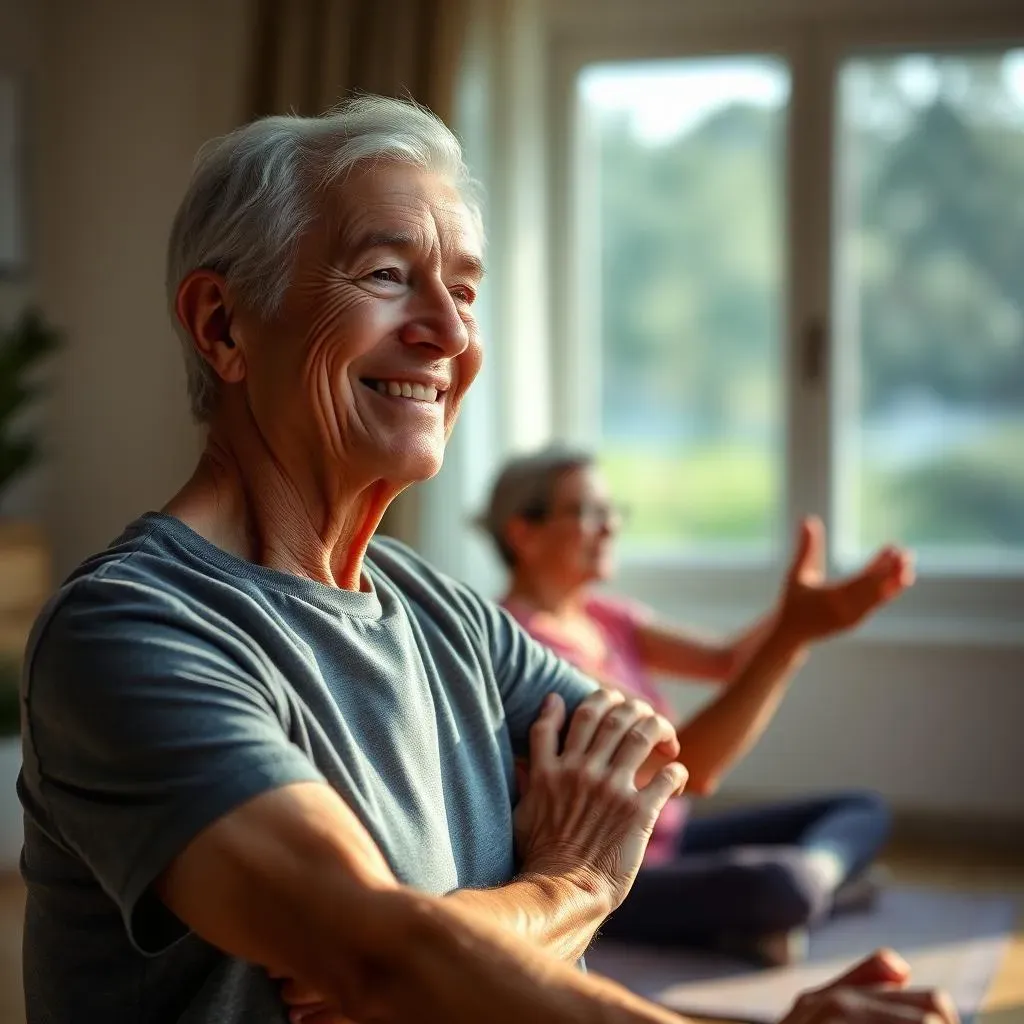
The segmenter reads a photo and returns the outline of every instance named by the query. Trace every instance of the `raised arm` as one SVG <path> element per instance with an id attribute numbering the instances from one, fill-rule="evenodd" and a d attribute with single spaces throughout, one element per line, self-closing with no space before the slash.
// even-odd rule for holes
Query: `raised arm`
<path id="1" fill-rule="evenodd" d="M 763 616 L 734 636 L 720 639 L 705 636 L 692 629 L 683 628 L 658 620 L 638 623 L 636 633 L 641 660 L 649 671 L 665 675 L 670 679 L 696 679 L 727 684 L 733 680 L 767 635 L 775 616 L 773 612 Z"/>
<path id="2" fill-rule="evenodd" d="M 547 955 L 457 900 L 426 896 L 398 884 L 365 829 L 335 792 L 321 783 L 299 783 L 266 793 L 244 804 L 200 833 L 171 864 L 158 883 L 158 893 L 173 913 L 200 936 L 224 951 L 264 966 L 274 975 L 287 975 L 323 993 L 342 1014 L 364 1024 L 413 1021 L 476 1024 L 481 1020 L 512 1024 L 531 1019 L 539 1024 L 678 1022 L 678 1018 L 601 979 L 581 973 Z"/>
<path id="3" fill-rule="evenodd" d="M 722 775 L 754 745 L 772 719 L 795 670 L 804 662 L 810 644 L 854 627 L 901 592 L 913 580 L 908 558 L 903 553 L 887 548 L 861 572 L 831 584 L 824 579 L 824 529 L 816 519 L 803 522 L 794 559 L 787 577 L 777 614 L 767 621 L 763 636 L 731 685 L 677 730 L 682 757 L 690 772 L 690 791 L 704 794 L 713 791 Z"/>

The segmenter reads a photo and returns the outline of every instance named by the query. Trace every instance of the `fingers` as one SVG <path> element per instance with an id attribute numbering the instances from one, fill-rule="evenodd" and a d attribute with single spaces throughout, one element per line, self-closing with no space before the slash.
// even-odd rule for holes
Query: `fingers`
<path id="1" fill-rule="evenodd" d="M 660 735 L 660 728 L 655 720 L 653 709 L 644 702 L 636 700 L 626 700 L 608 710 L 596 729 L 591 743 L 584 756 L 588 765 L 597 771 L 606 768 L 616 756 L 622 745 L 629 754 L 636 753 L 640 758 L 637 767 L 648 757 Z"/>
<path id="2" fill-rule="evenodd" d="M 955 1018 L 948 1018 L 929 1008 L 927 1004 L 918 1005 L 899 999 L 906 993 L 872 993 L 856 988 L 831 988 L 808 993 L 799 998 L 790 1014 L 783 1020 L 782 1024 L 955 1024 Z"/>
<path id="3" fill-rule="evenodd" d="M 644 788 L 639 791 L 640 803 L 652 825 L 657 819 L 668 800 L 682 792 L 688 779 L 688 773 L 685 767 L 678 762 L 673 762 L 660 770 Z"/>
<path id="4" fill-rule="evenodd" d="M 894 549 L 885 549 L 859 574 L 825 589 L 829 592 L 841 625 L 853 625 L 865 618 L 883 604 L 895 598 L 913 582 L 913 566 L 908 554 Z"/>
<path id="5" fill-rule="evenodd" d="M 955 1006 L 944 992 L 928 989 L 911 990 L 903 988 L 910 976 L 910 969 L 905 960 L 892 950 L 881 949 L 864 959 L 834 981 L 822 988 L 804 994 L 797 1001 L 792 1012 L 784 1019 L 784 1024 L 916 1024 L 960 1024 Z"/>
<path id="6" fill-rule="evenodd" d="M 650 705 L 639 699 L 627 699 L 609 707 L 594 729 L 589 746 L 583 751 L 567 740 L 564 756 L 566 764 L 585 765 L 593 772 L 601 772 L 610 767 L 622 773 L 621 783 L 628 784 L 641 766 L 656 750 L 659 761 L 674 760 L 679 750 L 674 726 L 662 716 L 656 714 Z M 583 734 L 581 729 L 576 735 L 577 742 Z"/>
<path id="7" fill-rule="evenodd" d="M 666 761 L 674 761 L 679 754 L 679 744 L 672 724 L 643 704 L 643 711 L 623 735 L 609 762 L 613 772 L 623 786 L 633 782 L 644 765 L 652 769 L 659 767 Z M 657 753 L 656 762 L 648 765 L 649 760 Z"/>
<path id="8" fill-rule="evenodd" d="M 893 596 L 912 584 L 915 576 L 912 556 L 910 552 L 890 546 L 880 550 L 860 575 L 869 576 L 878 581 L 880 588 L 887 597 Z"/>
<path id="9" fill-rule="evenodd" d="M 891 949 L 879 949 L 859 962 L 847 972 L 830 982 L 824 989 L 839 987 L 875 986 L 884 984 L 897 985 L 905 985 L 910 978 L 910 967 L 900 955 Z"/>
<path id="10" fill-rule="evenodd" d="M 565 704 L 559 694 L 552 692 L 545 698 L 540 714 L 531 727 L 529 735 L 530 755 L 529 765 L 531 770 L 546 770 L 552 767 L 558 756 L 559 737 L 565 721 Z"/>
<path id="11" fill-rule="evenodd" d="M 823 522 L 816 515 L 804 518 L 799 526 L 795 551 L 789 574 L 790 579 L 805 583 L 819 582 L 824 576 L 825 568 L 825 534 Z"/>
<path id="12" fill-rule="evenodd" d="M 562 755 L 569 760 L 583 757 L 589 749 L 594 737 L 606 714 L 614 706 L 623 703 L 625 699 L 621 693 L 599 690 L 587 697 L 577 708 L 571 720 Z"/>
<path id="13" fill-rule="evenodd" d="M 924 1017 L 935 1017 L 935 1024 L 959 1024 L 959 1015 L 952 1000 L 946 993 L 931 989 L 919 989 L 915 990 L 901 990 L 883 993 L 887 1002 L 901 1005 L 919 1011 Z"/>

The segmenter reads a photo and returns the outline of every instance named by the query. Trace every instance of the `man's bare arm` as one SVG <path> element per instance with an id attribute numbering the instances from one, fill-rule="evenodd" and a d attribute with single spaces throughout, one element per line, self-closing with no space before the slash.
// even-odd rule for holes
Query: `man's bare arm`
<path id="1" fill-rule="evenodd" d="M 483 1019 L 497 1024 L 599 1022 L 613 1024 L 678 1024 L 678 1017 L 647 1003 L 608 981 L 583 974 L 535 948 L 481 914 L 460 906 L 456 900 L 426 896 L 398 884 L 366 830 L 337 794 L 324 784 L 303 783 L 268 792 L 235 810 L 197 836 L 162 876 L 156 889 L 166 904 L 188 927 L 220 949 L 312 987 L 359 1024 L 408 1021 L 476 1024 Z"/>
<path id="2" fill-rule="evenodd" d="M 595 889 L 587 889 L 565 879 L 548 874 L 531 874 L 523 873 L 501 887 L 488 890 L 458 889 L 447 898 L 472 912 L 481 914 L 563 961 L 576 961 L 585 953 L 600 926 L 614 908 L 604 893 Z"/>

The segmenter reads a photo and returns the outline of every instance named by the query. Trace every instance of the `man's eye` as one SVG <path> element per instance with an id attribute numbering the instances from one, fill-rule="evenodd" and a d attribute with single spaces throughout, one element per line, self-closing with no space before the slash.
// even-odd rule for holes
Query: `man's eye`
<path id="1" fill-rule="evenodd" d="M 456 301 L 470 306 L 475 300 L 475 292 L 471 288 L 464 286 L 458 286 L 450 290 L 451 294 Z"/>
<path id="2" fill-rule="evenodd" d="M 400 271 L 395 268 L 384 268 L 371 272 L 370 277 L 378 281 L 389 283 L 401 283 L 402 279 Z"/>

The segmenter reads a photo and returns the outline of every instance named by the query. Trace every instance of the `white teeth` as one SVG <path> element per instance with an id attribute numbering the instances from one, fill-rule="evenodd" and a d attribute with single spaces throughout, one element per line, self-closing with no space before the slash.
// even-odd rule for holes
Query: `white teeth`
<path id="1" fill-rule="evenodd" d="M 433 403 L 437 401 L 439 393 L 437 388 L 416 383 L 393 381 L 378 381 L 375 388 L 380 394 L 396 397 L 403 397 Z"/>

